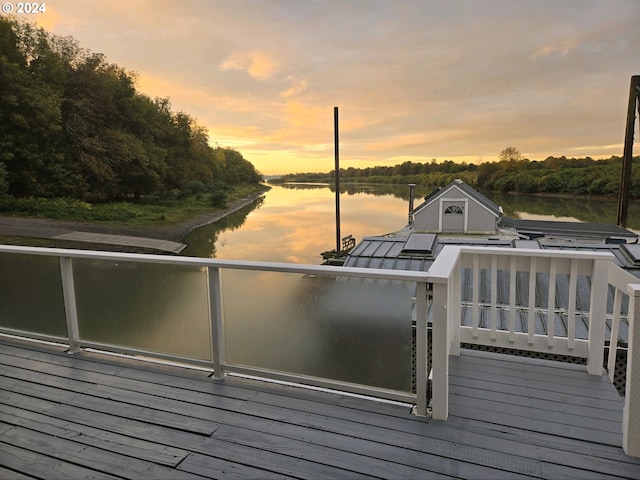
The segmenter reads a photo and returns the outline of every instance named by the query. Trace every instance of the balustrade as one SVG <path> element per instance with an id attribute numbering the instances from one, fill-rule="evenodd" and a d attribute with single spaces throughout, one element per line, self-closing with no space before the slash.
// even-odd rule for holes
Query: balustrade
<path id="1" fill-rule="evenodd" d="M 0 332 L 68 343 L 70 353 L 89 347 L 209 366 L 218 380 L 228 373 L 246 374 L 416 403 L 416 414 L 427 415 L 428 350 L 427 311 L 432 308 L 432 358 L 431 413 L 434 419 L 447 420 L 449 356 L 459 355 L 461 342 L 586 358 L 588 374 L 603 374 L 606 321 L 610 323 L 610 345 L 607 363 L 610 377 L 615 364 L 620 328 L 627 322 L 629 331 L 625 408 L 623 426 L 624 448 L 628 455 L 640 456 L 640 330 L 634 322 L 640 311 L 640 280 L 615 265 L 609 253 L 445 246 L 427 272 L 284 264 L 12 246 L 0 246 L 0 260 L 12 270 L 3 269 L 4 282 L 21 268 L 41 271 L 46 279 L 38 279 L 39 288 L 54 292 L 45 299 L 48 309 L 65 312 L 66 332 L 62 335 L 59 317 L 40 328 L 27 318 L 16 321 L 17 302 L 26 308 L 30 306 L 23 294 L 2 300 L 0 311 Z M 88 332 L 99 323 L 109 322 L 107 316 L 92 318 L 87 309 L 87 293 L 96 281 L 81 272 L 99 268 L 113 269 L 122 263 L 137 265 L 163 264 L 161 278 L 169 280 L 179 269 L 195 272 L 197 292 L 188 302 L 205 305 L 197 314 L 196 337 L 206 337 L 204 342 L 188 341 L 177 346 L 174 338 L 167 339 L 167 347 L 155 349 L 146 340 L 118 342 L 108 335 Z M 365 379 L 336 371 L 356 367 L 341 354 L 356 340 L 366 343 L 359 351 L 376 372 Z M 271 349 L 262 358 L 294 352 L 293 356 L 272 362 L 255 361 L 241 350 L 256 347 L 241 344 L 246 336 L 263 341 L 259 348 Z M 315 357 L 310 360 L 303 355 L 311 344 L 302 342 L 292 332 L 303 317 L 309 329 L 308 337 L 323 330 L 323 339 L 313 346 Z M 410 374 L 412 308 L 414 313 L 416 346 L 415 394 L 405 379 L 395 383 L 394 375 L 406 379 Z M 284 291 L 287 301 L 276 301 L 265 289 L 274 285 Z M 301 368 L 302 363 L 327 362 L 329 375 L 315 368 Z M 180 308 L 167 315 L 163 306 L 157 314 L 170 324 L 180 313 Z M 383 359 L 385 349 L 403 358 L 399 365 Z M 51 258 L 59 261 L 60 277 L 51 276 Z M 285 318 L 289 323 L 277 330 L 273 325 L 274 318 Z M 243 272 L 231 289 L 225 282 L 238 276 L 235 272 Z M 35 256 L 47 257 L 42 267 L 32 261 Z M 375 300 L 385 296 L 388 305 L 384 309 Z M 43 308 L 35 307 L 32 315 L 43 315 Z M 295 307 L 296 302 L 309 302 L 304 309 Z M 25 289 L 32 276 L 28 275 L 20 288 Z M 229 290 L 241 290 L 240 296 L 232 297 Z M 191 350 L 194 342 L 200 344 L 199 351 Z M 155 301 L 153 295 L 146 300 L 148 306 Z M 178 337 L 180 326 L 169 335 Z M 321 298 L 334 293 L 333 301 Z M 382 335 L 382 343 L 370 339 Z M 34 295 L 33 304 L 37 304 L 39 292 Z M 348 330 L 350 337 L 338 338 Z M 146 318 L 148 327 L 155 319 Z M 139 298 L 147 298 L 140 289 Z"/>

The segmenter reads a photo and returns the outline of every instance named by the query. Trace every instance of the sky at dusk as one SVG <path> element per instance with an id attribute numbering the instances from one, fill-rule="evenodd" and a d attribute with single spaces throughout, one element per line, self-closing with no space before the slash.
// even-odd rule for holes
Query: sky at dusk
<path id="1" fill-rule="evenodd" d="M 340 107 L 340 155 L 342 167 L 362 167 L 447 159 L 472 163 L 496 160 L 500 150 L 513 145 L 531 160 L 541 160 L 550 155 L 599 158 L 622 154 L 630 78 L 640 72 L 640 0 L 494 0 L 340 0 L 336 1 L 158 0 L 48 0 L 45 14 L 21 15 L 58 35 L 75 37 L 82 47 L 105 54 L 109 61 L 138 73 L 137 89 L 150 97 L 169 97 L 174 111 L 185 111 L 208 129 L 212 145 L 236 148 L 265 175 L 333 170 L 333 106 Z"/>

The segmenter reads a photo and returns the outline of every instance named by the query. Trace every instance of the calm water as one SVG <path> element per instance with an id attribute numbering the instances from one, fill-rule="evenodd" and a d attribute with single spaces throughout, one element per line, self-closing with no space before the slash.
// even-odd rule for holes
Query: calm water
<path id="1" fill-rule="evenodd" d="M 273 186 L 263 199 L 220 221 L 192 232 L 185 240 L 188 246 L 183 255 L 217 258 L 317 264 L 322 261 L 321 252 L 335 248 L 335 191 L 326 185 L 290 184 L 283 186 Z M 341 237 L 352 234 L 359 242 L 364 236 L 380 235 L 398 230 L 407 224 L 408 217 L 408 190 L 407 186 L 347 186 L 341 193 Z M 506 215 L 526 219 L 615 223 L 617 207 L 616 200 L 573 198 L 543 197 L 525 195 L 487 194 L 495 203 L 502 206 Z M 628 222 L 630 229 L 640 233 L 640 209 L 637 202 L 631 205 Z M 416 191 L 416 207 L 430 190 L 418 187 Z"/>
<path id="2" fill-rule="evenodd" d="M 411 313 L 414 284 L 312 276 L 284 273 L 222 270 L 226 355 L 230 363 L 366 384 L 406 392 L 411 390 Z M 208 287 L 205 269 L 190 267 L 178 268 L 161 265 L 112 261 L 74 260 L 74 272 L 81 339 L 208 361 L 211 360 Z M 235 259 L 320 264 L 322 252 L 335 248 L 335 194 L 327 185 L 274 186 L 263 199 L 214 224 L 197 229 L 187 239 L 186 255 Z M 66 329 L 58 262 L 56 258 L 2 255 L 0 262 L 0 323 L 3 327 L 64 337 Z M 341 194 L 342 236 L 353 235 L 358 242 L 365 236 L 389 233 L 406 226 L 408 211 L 408 187 L 348 186 Z M 614 223 L 618 203 L 604 200 L 495 195 L 490 198 L 503 207 L 506 215 L 528 218 Z M 640 231 L 637 203 L 630 208 L 630 227 Z M 417 190 L 416 206 L 428 190 Z"/>
<path id="3" fill-rule="evenodd" d="M 188 247 L 183 251 L 183 255 L 217 258 L 315 264 L 322 263 L 321 253 L 335 248 L 336 239 L 335 226 L 335 193 L 327 185 L 290 185 L 286 186 L 275 186 L 265 194 L 264 199 L 220 221 L 196 230 L 185 239 Z M 385 234 L 400 229 L 407 223 L 408 201 L 400 197 L 405 189 L 372 187 L 366 186 L 346 191 L 341 194 L 341 238 L 350 234 L 358 240 L 365 236 Z"/>

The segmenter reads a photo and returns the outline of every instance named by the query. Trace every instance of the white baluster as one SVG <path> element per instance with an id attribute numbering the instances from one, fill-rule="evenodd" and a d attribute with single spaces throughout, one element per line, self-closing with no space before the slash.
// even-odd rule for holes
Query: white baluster
<path id="1" fill-rule="evenodd" d="M 577 279 L 577 259 L 571 259 L 570 268 L 568 307 L 567 343 L 567 347 L 571 352 L 575 347 L 575 325 L 576 303 Z"/>
<path id="2" fill-rule="evenodd" d="M 535 304 L 536 282 L 536 278 L 537 258 L 532 256 L 530 259 L 529 280 L 528 313 L 528 343 L 530 346 L 534 344 L 535 326 Z"/>
<path id="3" fill-rule="evenodd" d="M 498 271 L 498 259 L 496 255 L 492 255 L 491 260 L 491 333 L 490 337 L 492 341 L 497 339 L 497 335 L 496 331 L 497 327 L 497 301 L 498 281 L 497 277 Z"/>

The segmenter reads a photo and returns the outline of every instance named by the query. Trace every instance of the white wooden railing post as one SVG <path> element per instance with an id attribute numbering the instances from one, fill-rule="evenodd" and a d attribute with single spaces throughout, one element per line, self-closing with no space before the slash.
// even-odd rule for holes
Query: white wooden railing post
<path id="1" fill-rule="evenodd" d="M 78 346 L 79 336 L 78 320 L 74 278 L 73 273 L 72 259 L 69 257 L 64 257 L 60 256 L 59 260 L 61 275 L 67 332 L 69 347 L 68 353 L 73 354 L 80 351 L 80 347 Z"/>
<path id="2" fill-rule="evenodd" d="M 432 338 L 431 342 L 432 354 L 432 383 L 431 387 L 432 395 L 431 403 L 432 409 L 432 418 L 438 420 L 446 420 L 448 416 L 448 391 L 449 357 L 451 350 L 459 354 L 459 332 L 449 332 L 451 328 L 460 330 L 460 309 L 459 304 L 461 283 L 461 248 L 457 246 L 445 246 L 436 259 L 429 270 L 429 280 L 433 285 L 432 322 Z M 457 306 L 453 308 L 453 302 L 458 302 Z"/>
<path id="3" fill-rule="evenodd" d="M 209 298 L 210 320 L 210 333 L 214 374 L 214 379 L 223 379 L 225 376 L 224 364 L 225 366 L 225 345 L 224 322 L 224 316 L 221 271 L 221 268 L 208 267 Z"/>
<path id="4" fill-rule="evenodd" d="M 448 289 L 448 282 L 439 282 L 433 284 L 432 325 L 432 362 L 433 366 L 432 383 L 432 418 L 438 420 L 446 420 L 448 417 L 448 402 L 449 342 L 449 337 L 448 333 L 449 321 L 447 317 Z"/>
<path id="5" fill-rule="evenodd" d="M 415 414 L 418 416 L 427 416 L 428 399 L 427 394 L 429 369 L 428 358 L 427 295 L 427 286 L 425 282 L 418 282 L 416 296 L 416 410 Z"/>
<path id="6" fill-rule="evenodd" d="M 604 352 L 606 312 L 608 289 L 608 260 L 594 260 L 593 265 L 591 279 L 590 309 L 587 368 L 588 374 L 598 375 L 602 375 L 604 366 Z"/>
<path id="7" fill-rule="evenodd" d="M 628 319 L 629 327 L 625 395 L 625 402 L 623 418 L 623 449 L 628 456 L 640 457 L 640 325 L 637 320 L 640 316 L 640 284 L 630 284 L 628 290 L 630 302 Z"/>
<path id="8" fill-rule="evenodd" d="M 607 364 L 608 375 L 612 383 L 613 383 L 615 376 L 615 368 L 617 356 L 619 333 L 619 329 L 621 313 L 622 297 L 624 292 L 617 288 L 615 288 L 613 311 L 611 326 L 609 349 L 609 354 Z"/>
<path id="9" fill-rule="evenodd" d="M 449 303 L 448 310 L 449 328 L 450 348 L 449 355 L 460 356 L 460 336 L 461 314 L 461 298 L 462 294 L 461 275 L 461 271 L 460 262 L 457 262 L 449 281 Z"/>

